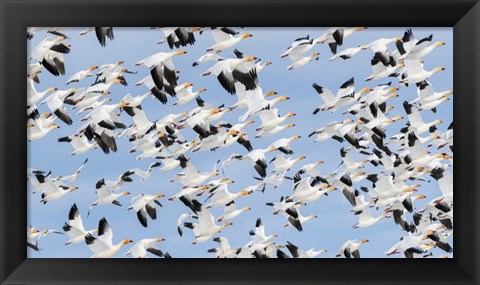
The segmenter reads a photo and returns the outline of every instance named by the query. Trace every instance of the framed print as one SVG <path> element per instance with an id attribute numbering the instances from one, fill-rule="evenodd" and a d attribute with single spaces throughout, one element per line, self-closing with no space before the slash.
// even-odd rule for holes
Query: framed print
<path id="1" fill-rule="evenodd" d="M 477 1 L 362 2 L 342 1 L 267 2 L 147 1 L 139 3 L 126 0 L 93 2 L 2 1 L 1 131 L 1 284 L 52 283 L 213 283 L 352 283 L 393 282 L 478 284 L 478 148 L 479 5 Z M 458 207 L 454 218 L 454 198 Z"/>

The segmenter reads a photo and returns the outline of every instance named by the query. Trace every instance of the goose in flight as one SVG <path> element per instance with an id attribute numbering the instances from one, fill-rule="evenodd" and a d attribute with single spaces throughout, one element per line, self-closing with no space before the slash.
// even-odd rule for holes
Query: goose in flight
<path id="1" fill-rule="evenodd" d="M 41 231 L 33 227 L 29 227 L 29 229 L 27 229 L 27 247 L 28 247 L 36 251 L 37 251 L 41 250 L 38 243 L 40 239 L 46 236 L 50 233 L 63 234 L 63 232 L 60 232 L 52 229 L 46 230 Z"/>
<path id="2" fill-rule="evenodd" d="M 265 156 L 266 153 L 271 151 L 275 151 L 276 149 L 272 147 L 267 147 L 269 148 L 261 149 L 256 149 L 251 151 L 245 155 L 244 156 L 236 154 L 236 153 L 233 154 L 222 163 L 222 167 L 228 166 L 231 162 L 233 159 L 244 160 L 246 159 L 250 161 L 254 166 L 254 168 L 260 176 L 261 178 L 265 178 L 266 177 L 266 173 L 267 163 Z"/>
<path id="3" fill-rule="evenodd" d="M 64 224 L 63 229 L 67 234 L 71 238 L 64 245 L 76 244 L 84 241 L 85 235 L 97 233 L 99 229 L 95 228 L 89 231 L 85 230 L 82 219 L 76 204 L 73 204 L 69 212 L 68 216 L 69 222 Z"/>
<path id="4" fill-rule="evenodd" d="M 314 52 L 309 56 L 307 56 L 305 57 L 296 53 L 291 53 L 290 52 L 289 57 L 292 61 L 292 64 L 287 67 L 287 70 L 292 71 L 290 70 L 296 69 L 307 64 L 309 62 L 314 60 L 318 60 L 319 58 L 320 53 L 318 52 Z"/>
<path id="5" fill-rule="evenodd" d="M 406 72 L 406 77 L 398 82 L 401 84 L 412 84 L 424 81 L 431 77 L 434 74 L 446 70 L 442 67 L 437 67 L 429 71 L 424 69 L 421 60 L 415 59 L 404 59 Z"/>
<path id="6" fill-rule="evenodd" d="M 40 203 L 46 204 L 47 202 L 57 200 L 62 198 L 68 194 L 78 189 L 78 186 L 70 186 L 70 187 L 63 185 L 59 185 L 55 184 L 53 180 L 47 175 L 42 174 L 37 172 L 35 176 L 38 182 L 39 189 L 37 191 L 41 192 L 41 198 Z"/>
<path id="7" fill-rule="evenodd" d="M 258 58 L 251 56 L 247 56 L 242 58 L 231 58 L 219 61 L 213 66 L 203 73 L 202 72 L 202 76 L 207 76 L 212 74 L 217 77 L 220 84 L 226 91 L 232 95 L 236 94 L 235 82 L 239 82 L 245 86 L 246 90 L 252 90 L 256 89 L 258 85 L 257 79 L 257 75 L 254 64 L 252 67 L 249 63 L 251 63 Z"/>
<path id="8" fill-rule="evenodd" d="M 72 175 L 64 176 L 60 176 L 53 180 L 56 182 L 59 181 L 66 181 L 70 184 L 76 181 L 78 178 L 81 172 L 81 171 L 88 161 L 88 158 L 86 158 L 82 164 L 80 166 Z"/>
<path id="9" fill-rule="evenodd" d="M 91 251 L 94 253 L 91 257 L 94 258 L 109 258 L 113 256 L 125 245 L 134 242 L 126 238 L 117 244 L 115 246 L 112 241 L 113 237 L 113 232 L 110 226 L 105 218 L 103 218 L 99 221 L 98 232 L 98 237 L 96 238 L 91 235 L 92 234 L 87 233 L 84 238 L 86 243 Z"/>
<path id="10" fill-rule="evenodd" d="M 88 212 L 87 217 L 89 216 L 90 212 L 93 208 L 94 207 L 107 204 L 113 204 L 119 206 L 121 206 L 120 202 L 117 199 L 124 196 L 128 195 L 131 193 L 125 191 L 117 194 L 112 192 L 113 187 L 107 185 L 104 179 L 100 179 L 96 184 L 96 191 L 98 198 L 97 200 L 96 200 L 92 203 Z"/>
<path id="11" fill-rule="evenodd" d="M 290 158 L 285 158 L 285 154 L 279 154 L 269 162 L 274 162 L 274 168 L 272 172 L 277 174 L 282 173 L 286 171 L 288 171 L 292 168 L 294 164 L 305 159 L 305 156 L 298 156 L 300 157 L 294 159 Z"/>
<path id="12" fill-rule="evenodd" d="M 207 49 L 206 51 L 209 52 L 217 50 L 224 51 L 222 50 L 228 49 L 238 44 L 241 40 L 252 37 L 254 35 L 247 33 L 234 37 L 235 32 L 228 28 L 220 28 L 216 27 L 211 30 L 214 39 L 216 43 Z"/>
<path id="13" fill-rule="evenodd" d="M 369 240 L 367 239 L 363 239 L 359 242 L 355 239 L 353 240 L 349 240 L 344 243 L 341 247 L 339 251 L 336 255 L 336 257 L 341 257 L 342 255 L 347 258 L 351 258 L 352 256 L 355 258 L 360 258 L 360 256 L 359 247 L 364 244 L 369 242 Z"/>
<path id="14" fill-rule="evenodd" d="M 30 58 L 38 62 L 53 75 L 56 76 L 65 75 L 65 68 L 64 63 L 63 54 L 68 54 L 70 51 L 70 45 L 66 45 L 61 42 L 66 39 L 63 35 L 56 38 L 48 37 L 41 41 L 33 50 L 31 54 Z"/>
<path id="15" fill-rule="evenodd" d="M 265 227 L 261 219 L 257 218 L 255 226 L 255 230 L 250 230 L 249 234 L 255 244 L 265 243 L 272 239 L 277 237 L 279 235 L 275 234 L 271 234 L 267 236 L 265 233 Z"/>
<path id="16" fill-rule="evenodd" d="M 241 191 L 237 193 L 233 193 L 229 192 L 227 186 L 229 184 L 222 184 L 217 188 L 212 191 L 211 189 L 212 194 L 208 197 L 212 200 L 209 203 L 205 204 L 205 208 L 209 208 L 213 207 L 224 206 L 228 205 L 236 199 L 245 196 L 249 195 L 253 192 Z"/>
<path id="17" fill-rule="evenodd" d="M 399 75 L 395 71 L 400 68 L 406 67 L 404 62 L 399 62 L 395 61 L 394 57 L 390 55 L 385 54 L 381 52 L 376 52 L 374 56 L 371 61 L 372 74 L 364 80 L 366 81 L 377 80 L 389 77 L 396 77 Z"/>
<path id="18" fill-rule="evenodd" d="M 362 213 L 359 214 L 359 220 L 357 224 L 353 226 L 354 229 L 363 228 L 369 227 L 382 219 L 389 218 L 391 216 L 381 215 L 377 217 L 372 217 L 370 211 L 368 210 L 363 210 Z"/>
<path id="19" fill-rule="evenodd" d="M 334 61 L 339 59 L 346 60 L 352 58 L 352 57 L 360 52 L 369 48 L 369 45 L 359 45 L 358 47 L 352 48 L 348 48 L 338 53 L 333 55 L 329 60 L 330 61 Z"/>
<path id="20" fill-rule="evenodd" d="M 139 241 L 128 250 L 125 254 L 126 255 L 130 255 L 134 258 L 148 258 L 148 253 L 151 253 L 159 257 L 164 257 L 164 254 L 156 244 L 157 242 L 161 242 L 165 240 L 163 237 L 159 237 L 155 238 L 151 238 L 143 239 Z"/>
<path id="21" fill-rule="evenodd" d="M 221 52 L 221 50 L 215 50 L 214 52 L 205 54 L 196 60 L 192 65 L 194 67 L 205 63 L 214 60 L 222 60 L 225 58 L 217 54 Z"/>
<path id="22" fill-rule="evenodd" d="M 146 171 L 144 171 L 138 168 L 135 168 L 128 171 L 133 173 L 138 176 L 143 180 L 147 180 L 151 175 L 153 170 L 153 168 L 160 166 L 162 164 L 159 162 L 154 162 L 152 163 L 151 163 Z"/>
<path id="23" fill-rule="evenodd" d="M 68 80 L 67 79 L 66 85 L 68 85 L 72 83 L 79 82 L 85 78 L 93 76 L 92 71 L 98 69 L 98 66 L 92 66 L 88 68 L 89 69 L 79 71 L 71 76 Z"/>
<path id="24" fill-rule="evenodd" d="M 36 90 L 36 88 L 34 84 L 34 80 L 30 78 L 27 78 L 27 106 L 31 106 L 39 102 L 43 97 L 52 92 L 58 90 L 58 88 L 52 87 L 40 92 Z"/>
<path id="25" fill-rule="evenodd" d="M 137 214 L 138 219 L 140 223 L 141 223 L 143 227 L 147 227 L 148 223 L 147 222 L 147 214 L 152 220 L 156 220 L 157 214 L 155 204 L 156 204 L 162 207 L 162 205 L 157 199 L 164 197 L 164 195 L 162 194 L 148 195 L 150 194 L 141 194 L 136 196 L 131 199 L 131 205 L 126 209 L 129 210 L 133 209 Z"/>
<path id="26" fill-rule="evenodd" d="M 306 251 L 302 250 L 292 243 L 288 241 L 286 247 L 292 255 L 293 258 L 314 258 L 320 254 L 323 253 L 327 252 L 327 250 L 321 250 L 315 251 L 313 248 Z"/>
<path id="27" fill-rule="evenodd" d="M 145 66 L 150 69 L 150 73 L 156 87 L 161 91 L 164 87 L 164 80 L 172 87 L 177 87 L 177 73 L 172 61 L 173 57 L 186 54 L 187 52 L 183 50 L 177 50 L 172 52 L 160 52 L 152 55 L 136 63 L 135 66 Z"/>
<path id="28" fill-rule="evenodd" d="M 68 142 L 74 149 L 72 153 L 69 154 L 72 156 L 82 154 L 87 152 L 91 150 L 92 149 L 97 147 L 97 143 L 90 143 L 88 139 L 84 134 L 85 133 L 79 133 L 81 134 L 76 134 L 64 137 L 59 138 L 57 142 Z"/>
<path id="29" fill-rule="evenodd" d="M 237 209 L 235 202 L 236 201 L 231 201 L 231 202 L 225 205 L 224 212 L 222 216 L 217 219 L 217 222 L 222 222 L 223 220 L 227 220 L 232 219 L 236 217 L 241 214 L 241 213 L 246 211 L 250 211 L 252 209 L 249 207 L 244 207 L 240 209 Z M 251 193 L 249 190 L 248 193 Z"/>
<path id="30" fill-rule="evenodd" d="M 223 237 L 217 237 L 212 240 L 214 241 L 218 243 L 219 243 L 219 247 L 206 250 L 211 253 L 214 252 L 217 258 L 226 258 L 236 253 L 237 249 L 231 247 L 227 238 Z"/>
<path id="31" fill-rule="evenodd" d="M 276 141 L 269 145 L 271 146 L 268 147 L 272 147 L 285 154 L 289 155 L 293 154 L 293 151 L 289 144 L 290 143 L 301 138 L 301 136 L 297 135 L 286 138 L 283 138 Z"/>
<path id="32" fill-rule="evenodd" d="M 192 243 L 193 245 L 204 242 L 210 239 L 214 235 L 221 232 L 225 228 L 234 224 L 230 222 L 227 222 L 219 226 L 215 224 L 215 219 L 209 210 L 202 206 L 201 205 L 201 209 L 197 213 L 198 219 L 198 223 L 184 223 L 185 227 L 192 229 L 195 235 L 195 239 Z"/>

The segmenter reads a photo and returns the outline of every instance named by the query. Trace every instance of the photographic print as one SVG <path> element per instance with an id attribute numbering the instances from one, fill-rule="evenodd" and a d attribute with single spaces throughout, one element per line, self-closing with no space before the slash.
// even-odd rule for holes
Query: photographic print
<path id="1" fill-rule="evenodd" d="M 453 258 L 453 28 L 432 27 L 164 27 L 28 27 L 27 32 L 27 115 L 28 162 L 27 177 L 28 205 L 27 254 L 31 258 Z"/>

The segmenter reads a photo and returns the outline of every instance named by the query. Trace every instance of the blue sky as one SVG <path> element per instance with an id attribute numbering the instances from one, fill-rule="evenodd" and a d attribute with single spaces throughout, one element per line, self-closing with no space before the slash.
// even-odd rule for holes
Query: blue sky
<path id="1" fill-rule="evenodd" d="M 96 227 L 101 217 L 106 217 L 114 232 L 114 244 L 125 238 L 135 240 L 160 236 L 166 239 L 159 247 L 174 257 L 215 257 L 206 250 L 217 245 L 212 240 L 192 246 L 193 234 L 188 228 L 180 238 L 176 229 L 176 220 L 181 214 L 190 211 L 179 201 L 170 202 L 162 198 L 163 208 L 157 209 L 158 219 L 145 228 L 140 225 L 134 212 L 126 210 L 132 196 L 142 193 L 162 193 L 169 197 L 181 189 L 181 184 L 168 183 L 180 169 L 160 173 L 156 171 L 146 182 L 135 176 L 134 182 L 125 184 L 121 191 L 130 191 L 131 195 L 120 199 L 122 207 L 108 205 L 95 208 L 87 220 L 86 216 L 90 203 L 96 200 L 95 183 L 101 179 L 114 180 L 123 172 L 137 167 L 145 170 L 153 160 L 134 160 L 138 153 L 129 154 L 131 144 L 124 138 L 117 140 L 118 152 L 105 155 L 98 149 L 74 157 L 68 156 L 72 151 L 70 144 L 57 142 L 58 138 L 73 134 L 83 123 L 70 111 L 75 124 L 68 126 L 57 120 L 61 128 L 53 131 L 42 139 L 28 144 L 28 166 L 47 171 L 51 170 L 53 176 L 72 174 L 87 156 L 89 160 L 75 184 L 79 189 L 60 200 L 43 205 L 38 194 L 28 196 L 28 224 L 40 229 L 61 229 L 72 203 L 77 203 L 87 230 Z M 354 76 L 356 90 L 366 87 L 373 87 L 391 80 L 362 81 L 371 74 L 370 60 L 374 54 L 369 50 L 363 51 L 347 61 L 327 61 L 332 55 L 327 45 L 317 45 L 312 51 L 320 51 L 320 59 L 296 70 L 286 71 L 291 60 L 278 58 L 296 38 L 308 35 L 312 38 L 324 33 L 327 28 L 246 28 L 239 31 L 251 33 L 253 37 L 241 41 L 236 47 L 246 54 L 252 55 L 273 63 L 258 74 L 263 91 L 273 90 L 292 99 L 277 106 L 281 115 L 291 112 L 298 114 L 288 121 L 297 125 L 271 137 L 257 139 L 253 138 L 260 119 L 245 129 L 251 140 L 254 148 L 264 148 L 277 139 L 301 134 L 302 139 L 291 143 L 296 156 L 305 155 L 307 160 L 295 165 L 288 175 L 292 176 L 304 164 L 322 160 L 326 163 L 318 168 L 322 173 L 330 174 L 341 161 L 339 150 L 341 145 L 333 139 L 315 144 L 308 134 L 330 122 L 355 117 L 327 112 L 312 115 L 313 110 L 323 102 L 311 86 L 314 82 L 335 92 L 343 82 Z M 333 257 L 345 240 L 366 238 L 371 241 L 361 248 L 362 257 L 386 257 L 384 253 L 405 234 L 392 220 L 384 220 L 367 229 L 352 229 L 358 218 L 350 212 L 351 206 L 339 190 L 301 209 L 303 215 L 315 214 L 319 217 L 305 224 L 303 233 L 283 226 L 287 221 L 281 216 L 271 214 L 272 210 L 265 202 L 279 201 L 280 196 L 291 195 L 292 182 L 288 181 L 277 190 L 267 186 L 265 193 L 258 192 L 236 201 L 238 207 L 248 206 L 253 209 L 232 220 L 234 226 L 224 229 L 220 235 L 227 237 L 233 247 L 239 247 L 250 241 L 248 231 L 254 228 L 256 219 L 261 218 L 266 226 L 266 234 L 275 233 L 279 236 L 274 240 L 278 245 L 289 241 L 304 249 L 328 249 L 321 257 Z M 41 91 L 50 87 L 65 89 L 72 87 L 85 87 L 92 83 L 92 78 L 65 87 L 66 80 L 78 70 L 123 60 L 124 66 L 139 73 L 125 75 L 128 86 L 117 85 L 111 88 L 112 103 L 120 101 L 125 94 L 141 95 L 148 91 L 144 86 L 137 87 L 133 84 L 148 75 L 147 68 L 132 66 L 138 61 L 156 52 L 170 51 L 166 44 L 156 44 L 163 36 L 160 31 L 147 28 L 114 28 L 115 41 L 108 41 L 105 48 L 100 47 L 94 33 L 79 37 L 80 29 L 72 28 L 64 30 L 70 38 L 64 42 L 71 44 L 71 53 L 65 56 L 66 75 L 55 78 L 44 70 L 40 75 L 41 83 L 35 86 Z M 174 58 L 175 67 L 181 71 L 179 82 L 192 82 L 195 89 L 206 88 L 201 98 L 213 104 L 231 106 L 237 101 L 236 97 L 228 94 L 213 76 L 200 76 L 214 63 L 209 63 L 192 68 L 192 63 L 215 43 L 208 29 L 201 35 L 195 33 L 196 45 L 183 48 L 189 53 Z M 453 32 L 451 28 L 412 28 L 416 38 L 422 38 L 433 33 L 433 40 L 446 42 L 445 46 L 436 49 L 424 58 L 426 71 L 438 66 L 446 67 L 445 71 L 436 74 L 429 79 L 437 92 L 453 88 Z M 85 244 L 63 246 L 69 236 L 51 234 L 40 241 L 41 251 L 37 252 L 28 249 L 28 256 L 34 258 L 85 258 L 93 255 Z M 369 43 L 379 38 L 401 37 L 407 28 L 368 28 L 347 38 L 339 50 Z M 225 170 L 225 176 L 235 181 L 229 188 L 234 193 L 258 182 L 252 178 L 257 174 L 248 161 L 236 161 Z M 225 159 L 233 152 L 245 154 L 247 150 L 236 144 L 213 152 L 186 153 L 194 165 L 201 171 L 211 170 L 216 160 Z M 195 101 L 179 106 L 172 106 L 172 98 L 165 106 L 151 96 L 141 104 L 151 122 L 167 114 L 188 111 L 196 106 Z M 439 129 L 445 131 L 453 118 L 453 100 L 440 104 L 436 115 L 429 111 L 421 112 L 425 121 L 443 119 Z M 388 115 L 406 115 L 401 104 L 417 97 L 415 86 L 401 88 L 397 93 L 401 96 L 388 101 L 394 108 Z M 435 180 L 423 184 L 418 190 L 428 198 L 415 203 L 419 209 L 432 198 L 442 195 Z M 29 53 L 47 35 L 43 31 L 28 42 Z M 236 110 L 221 119 L 235 124 L 242 110 Z M 404 120 L 388 127 L 388 136 L 395 135 L 404 124 Z M 369 165 L 362 171 L 378 173 L 379 169 Z M 233 48 L 220 53 L 225 57 L 233 57 Z M 217 218 L 224 212 L 221 207 L 211 211 Z M 114 257 L 126 257 L 127 245 Z M 128 126 L 133 120 L 123 114 L 122 119 Z M 191 130 L 185 130 L 186 137 L 191 139 L 195 136 Z M 434 250 L 434 255 L 445 255 L 442 251 Z M 372 186 L 370 182 L 365 181 L 358 185 Z M 41 106 L 39 112 L 47 111 L 46 106 Z M 267 161 L 277 154 L 269 153 Z"/>

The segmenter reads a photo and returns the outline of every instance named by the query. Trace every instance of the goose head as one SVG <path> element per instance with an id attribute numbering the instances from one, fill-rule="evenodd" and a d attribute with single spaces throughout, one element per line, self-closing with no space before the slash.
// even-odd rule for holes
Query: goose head
<path id="1" fill-rule="evenodd" d="M 265 93 L 264 96 L 267 97 L 268 97 L 278 94 L 277 92 L 273 91 L 269 91 Z"/>

